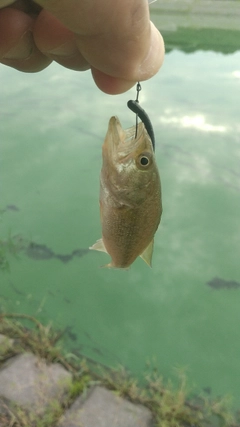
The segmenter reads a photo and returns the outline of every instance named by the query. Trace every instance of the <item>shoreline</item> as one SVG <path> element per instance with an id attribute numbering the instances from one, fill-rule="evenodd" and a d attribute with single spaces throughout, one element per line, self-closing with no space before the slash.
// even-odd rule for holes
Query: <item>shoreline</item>
<path id="1" fill-rule="evenodd" d="M 170 382 L 165 383 L 160 374 L 154 368 L 146 378 L 145 385 L 139 385 L 138 381 L 127 373 L 124 368 L 112 369 L 106 369 L 99 365 L 93 370 L 86 359 L 69 354 L 59 344 L 59 340 L 64 338 L 61 331 L 55 331 L 49 326 L 45 326 L 33 317 L 21 314 L 1 313 L 0 318 L 0 427 L 50 427 L 140 427 L 169 427 L 186 426 L 205 427 L 209 425 L 213 427 L 218 427 L 220 422 L 222 427 L 239 427 L 238 422 L 228 407 L 226 399 L 222 398 L 213 400 L 209 397 L 190 395 L 186 378 L 183 373 L 179 375 L 178 387 L 174 388 Z"/>

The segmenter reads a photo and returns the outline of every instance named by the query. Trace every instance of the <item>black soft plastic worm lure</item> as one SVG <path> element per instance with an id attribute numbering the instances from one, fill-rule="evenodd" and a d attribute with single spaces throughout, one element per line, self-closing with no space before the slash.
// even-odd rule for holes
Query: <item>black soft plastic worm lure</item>
<path id="1" fill-rule="evenodd" d="M 155 152 L 155 140 L 153 128 L 149 117 L 145 111 L 140 105 L 138 99 L 134 100 L 129 100 L 127 104 L 128 108 L 132 111 L 142 120 L 152 142 L 153 149 Z"/>

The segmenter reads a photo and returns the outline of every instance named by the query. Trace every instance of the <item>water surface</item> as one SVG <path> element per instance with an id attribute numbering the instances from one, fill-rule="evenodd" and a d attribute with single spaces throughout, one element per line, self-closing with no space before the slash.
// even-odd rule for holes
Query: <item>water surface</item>
<path id="1" fill-rule="evenodd" d="M 151 80 L 142 84 L 141 103 L 151 117 L 156 137 L 156 155 L 162 181 L 164 215 L 156 236 L 152 270 L 139 258 L 128 272 L 99 268 L 110 260 L 108 255 L 86 250 L 101 236 L 98 202 L 101 148 L 110 116 L 117 115 L 125 128 L 134 124 L 134 114 L 126 106 L 128 99 L 136 97 L 134 89 L 125 94 L 113 97 L 102 93 L 94 86 L 89 72 L 77 73 L 54 64 L 39 74 L 22 74 L 1 65 L 0 69 L 1 89 L 0 111 L 1 123 L 1 156 L 0 173 L 1 215 L 0 232 L 1 240 L 13 235 L 21 249 L 16 257 L 10 257 L 10 272 L 1 273 L 0 304 L 2 310 L 30 314 L 57 327 L 67 328 L 68 344 L 70 351 L 79 351 L 99 362 L 113 366 L 121 363 L 141 379 L 148 360 L 153 360 L 165 378 L 174 377 L 174 367 L 185 367 L 191 382 L 200 389 L 209 387 L 214 394 L 233 394 L 238 405 L 240 390 L 238 374 L 240 366 L 240 290 L 238 286 L 228 286 L 231 282 L 240 283 L 239 255 L 240 251 L 240 142 L 239 131 L 240 52 L 225 56 L 220 53 L 198 51 L 190 54 L 172 50 L 167 56 L 161 72 Z"/>

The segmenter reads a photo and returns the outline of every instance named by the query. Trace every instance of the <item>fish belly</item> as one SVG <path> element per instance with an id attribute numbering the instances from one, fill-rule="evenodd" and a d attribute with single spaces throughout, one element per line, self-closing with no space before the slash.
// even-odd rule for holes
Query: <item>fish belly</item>
<path id="1" fill-rule="evenodd" d="M 130 266 L 138 256 L 140 256 L 152 241 L 160 220 L 159 214 L 154 216 L 150 213 L 147 214 L 142 212 L 142 209 L 133 209 L 126 207 L 114 208 L 108 209 L 107 207 L 103 207 L 102 218 L 102 237 L 104 245 L 112 259 L 110 267 L 119 268 L 126 268 Z"/>

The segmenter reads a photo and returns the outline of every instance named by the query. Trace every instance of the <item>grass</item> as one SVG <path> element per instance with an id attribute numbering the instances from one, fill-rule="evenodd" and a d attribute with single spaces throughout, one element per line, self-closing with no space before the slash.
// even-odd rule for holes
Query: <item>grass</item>
<path id="1" fill-rule="evenodd" d="M 205 28 L 200 29 L 198 28 L 183 28 L 179 27 L 176 31 L 161 31 L 165 42 L 166 52 L 169 52 L 174 49 L 178 49 L 183 51 L 187 53 L 194 52 L 197 50 L 209 50 L 217 52 L 221 52 L 225 54 L 232 53 L 236 52 L 239 48 L 238 39 L 239 41 L 239 31 L 234 30 L 230 30 Z"/>
<path id="2" fill-rule="evenodd" d="M 36 319 L 26 315 L 1 313 L 0 318 L 0 333 L 14 340 L 14 344 L 5 340 L 0 346 L 0 366 L 9 358 L 22 352 L 29 351 L 51 363 L 60 362 L 66 369 L 72 373 L 73 379 L 67 394 L 62 402 L 58 399 L 53 399 L 44 415 L 40 418 L 19 407 L 3 402 L 3 408 L 0 412 L 0 425 L 16 427 L 54 427 L 62 414 L 80 394 L 85 393 L 92 385 L 99 384 L 111 390 L 118 395 L 123 397 L 134 403 L 141 404 L 150 409 L 153 415 L 155 427 L 240 427 L 240 424 L 232 412 L 227 398 L 213 400 L 208 397 L 191 395 L 184 372 L 178 372 L 178 386 L 174 386 L 170 381 L 166 383 L 156 369 L 151 369 L 146 375 L 144 385 L 140 385 L 136 379 L 127 374 L 123 367 L 114 370 L 105 368 L 99 365 L 93 367 L 89 361 L 83 358 L 79 358 L 74 355 L 64 352 L 59 343 L 63 335 L 61 331 L 55 331 L 49 326 L 45 326 Z"/>

